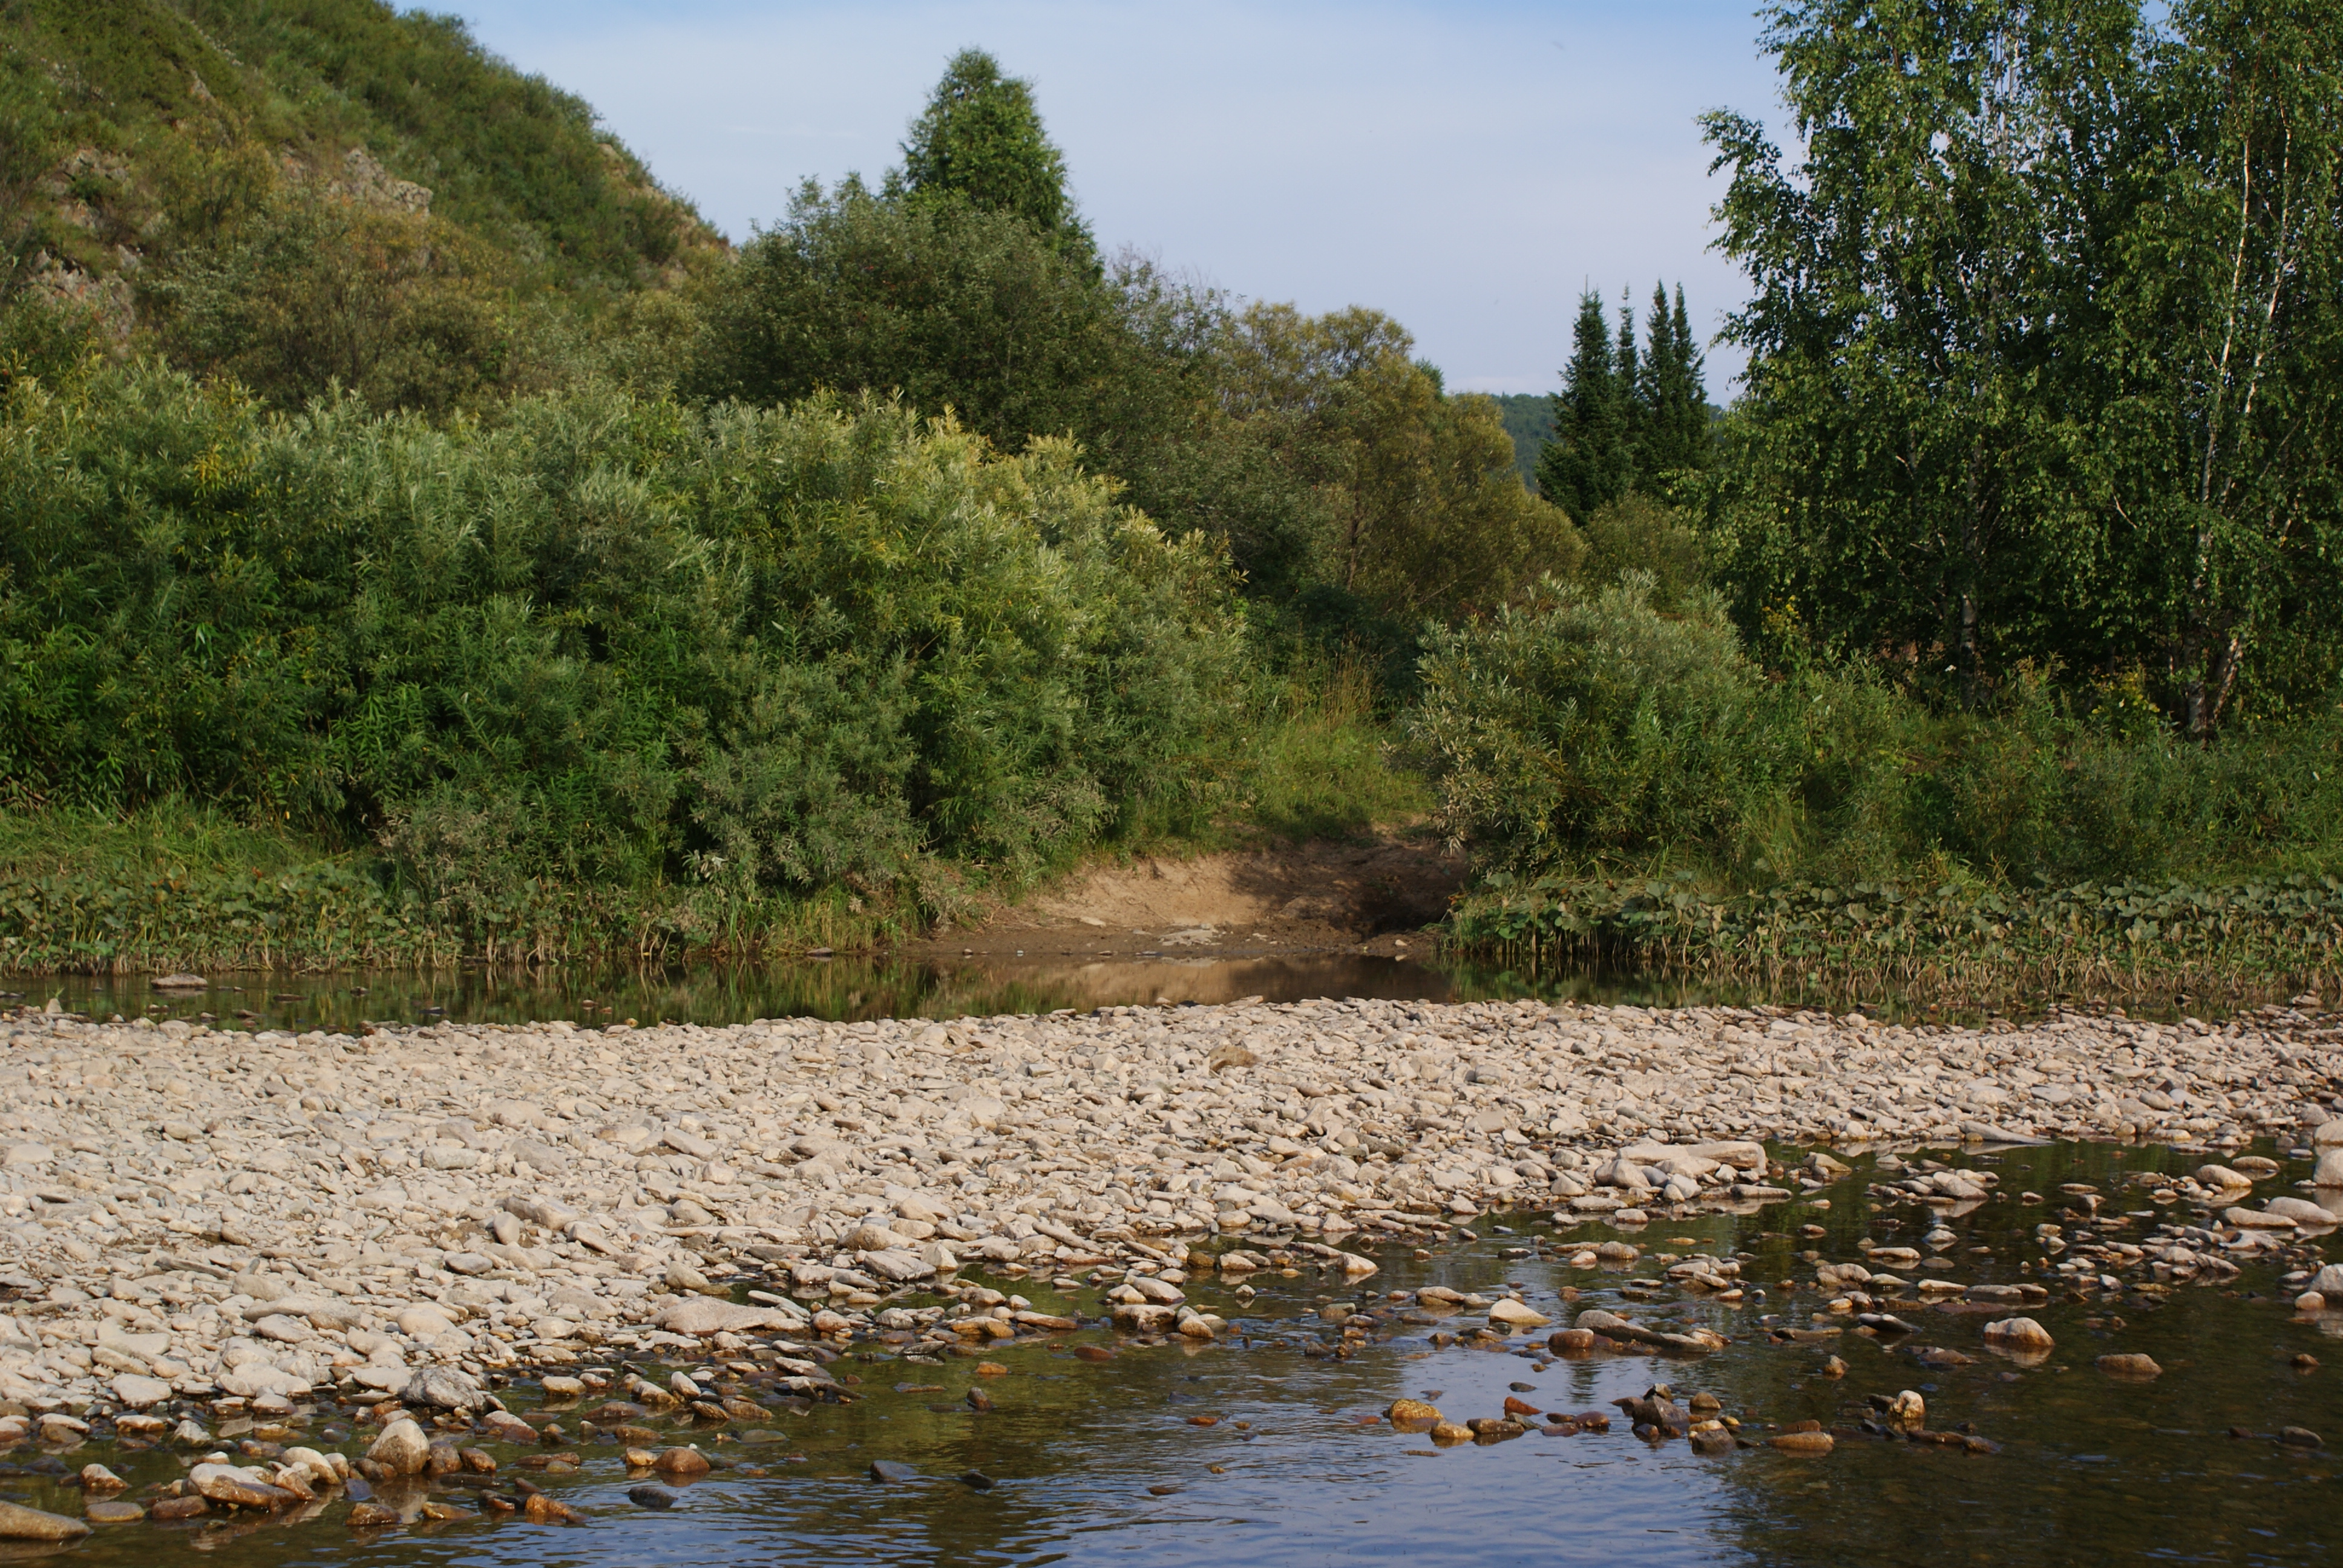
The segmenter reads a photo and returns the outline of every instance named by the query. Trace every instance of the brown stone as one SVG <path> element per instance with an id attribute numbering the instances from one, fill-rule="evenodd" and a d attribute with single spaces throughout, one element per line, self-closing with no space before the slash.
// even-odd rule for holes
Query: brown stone
<path id="1" fill-rule="evenodd" d="M 65 1543 L 88 1535 L 91 1526 L 85 1521 L 0 1501 L 0 1540 Z"/>
<path id="2" fill-rule="evenodd" d="M 2162 1369 L 2153 1358 L 2144 1353 L 2112 1353 L 2098 1357 L 2095 1364 L 2102 1372 L 2117 1377 L 2143 1380 L 2151 1379 L 2160 1375 Z"/>

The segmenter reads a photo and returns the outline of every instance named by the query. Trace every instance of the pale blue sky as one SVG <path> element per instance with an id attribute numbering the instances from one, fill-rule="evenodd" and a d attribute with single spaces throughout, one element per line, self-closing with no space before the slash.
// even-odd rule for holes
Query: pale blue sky
<path id="1" fill-rule="evenodd" d="M 780 216 L 800 178 L 880 174 L 897 160 L 905 126 L 953 51 L 978 45 L 1033 82 L 1051 135 L 1066 152 L 1077 196 L 1106 249 L 1130 245 L 1246 297 L 1294 301 L 1312 312 L 1363 303 L 1396 316 L 1457 389 L 1551 391 L 1582 285 L 1646 299 L 1655 278 L 1684 281 L 1695 322 L 1709 333 L 1744 293 L 1738 273 L 1707 248 L 1717 187 L 1694 116 L 1725 106 L 1779 121 L 1778 96 L 1748 0 L 1623 5 L 1318 3 L 1101 4 L 1091 0 L 871 0 L 824 6 L 778 0 L 455 0 L 488 47 L 588 99 L 665 182 L 736 239 Z M 1724 402 L 1737 354 L 1711 349 L 1711 397 Z"/>

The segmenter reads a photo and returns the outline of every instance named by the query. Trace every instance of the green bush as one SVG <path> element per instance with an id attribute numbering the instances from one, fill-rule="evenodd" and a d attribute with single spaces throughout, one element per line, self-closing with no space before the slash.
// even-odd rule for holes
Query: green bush
<path id="1" fill-rule="evenodd" d="M 1212 770 L 1189 765 L 1231 728 L 1243 631 L 1219 558 L 1200 543 L 1169 543 L 1052 440 L 1004 457 L 974 435 L 879 401 L 702 411 L 599 388 L 514 404 L 496 428 L 373 417 L 350 401 L 290 418 L 266 415 L 235 390 L 137 366 L 56 387 L 15 383 L 0 428 L 0 788 L 13 803 L 108 812 L 184 797 L 354 846 L 377 840 L 417 887 L 448 907 L 494 912 L 531 879 L 621 888 L 706 884 L 749 896 L 935 890 L 962 873 L 1021 878 L 1108 833 L 1141 802 L 1178 797 Z"/>
<path id="2" fill-rule="evenodd" d="M 1795 765 L 1775 701 L 1716 602 L 1696 598 L 1683 616 L 1664 616 L 1650 604 L 1650 578 L 1632 573 L 1623 584 L 1599 592 L 1546 578 L 1534 601 L 1465 627 L 1433 629 L 1422 664 L 1423 693 L 1405 720 L 1410 739 L 1439 791 L 1438 820 L 1453 839 L 1475 843 L 1484 863 L 1518 870 L 1544 869 L 1567 861 L 1728 847 L 1751 819 L 1754 807 L 1784 788 Z"/>
<path id="3" fill-rule="evenodd" d="M 2343 839 L 2343 709 L 2274 731 L 2191 744 L 2108 686 L 2090 703 L 2067 696 L 2046 673 L 2023 668 L 1984 711 L 1942 713 L 1889 683 L 1875 665 L 1819 666 L 1770 679 L 1749 660 L 1714 598 L 1695 592 L 1674 616 L 1653 607 L 1648 577 L 1630 572 L 1623 587 L 1601 593 L 1550 584 L 1545 601 L 1434 636 L 1423 664 L 1423 696 L 1406 723 L 1439 792 L 1438 819 L 1504 887 L 1516 879 L 1686 869 L 1713 889 L 1874 880 L 2029 887 L 2040 882 L 2313 874 L 2331 868 Z"/>

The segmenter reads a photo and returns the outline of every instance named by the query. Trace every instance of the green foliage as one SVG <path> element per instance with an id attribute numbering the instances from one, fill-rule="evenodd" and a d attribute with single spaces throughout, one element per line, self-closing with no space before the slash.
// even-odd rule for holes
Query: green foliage
<path id="1" fill-rule="evenodd" d="M 0 308 L 5 308 L 28 276 L 41 231 L 35 198 L 37 183 L 56 160 L 56 117 L 36 62 L 20 50 L 0 52 Z"/>
<path id="2" fill-rule="evenodd" d="M 1621 581 L 1625 574 L 1639 573 L 1646 579 L 1653 607 L 1665 613 L 1689 602 L 1705 585 L 1705 544 L 1700 533 L 1683 514 L 1639 493 L 1632 493 L 1595 511 L 1580 529 L 1587 547 L 1580 574 L 1584 581 L 1600 588 Z"/>
<path id="3" fill-rule="evenodd" d="M 1554 435 L 1554 400 L 1550 396 L 1535 394 L 1500 394 L 1491 397 L 1499 408 L 1507 434 L 1514 447 L 1516 465 L 1526 487 L 1535 485 L 1537 460 L 1543 449 Z"/>
<path id="4" fill-rule="evenodd" d="M 1413 341 L 1396 321 L 1360 307 L 1312 318 L 1286 305 L 1255 305 L 1242 314 L 1224 338 L 1216 372 L 1222 408 L 1241 432 L 1272 444 L 1295 478 L 1312 487 L 1327 508 L 1328 532 L 1321 547 L 1322 568 L 1333 584 L 1385 619 L 1403 623 L 1461 615 L 1502 601 L 1542 571 L 1574 568 L 1580 546 L 1565 518 L 1523 489 L 1498 409 L 1486 398 L 1445 396 L 1435 377 L 1409 357 Z"/>
<path id="5" fill-rule="evenodd" d="M 1431 803 L 1422 777 L 1398 764 L 1389 730 L 1374 719 L 1377 683 L 1371 673 L 1356 666 L 1303 665 L 1264 696 L 1250 743 L 1232 780 L 1239 821 L 1255 831 L 1292 841 L 1361 837 L 1378 827 L 1423 817 Z"/>
<path id="6" fill-rule="evenodd" d="M 450 224 L 417 214 L 371 212 L 347 204 L 297 196 L 278 202 L 219 244 L 187 256 L 156 293 L 172 307 L 166 335 L 176 360 L 192 367 L 230 375 L 277 407 L 296 409 L 340 387 L 380 409 L 407 408 L 435 416 L 478 407 L 506 387 L 516 356 L 495 257 Z"/>
<path id="7" fill-rule="evenodd" d="M 1574 330 L 1572 357 L 1564 370 L 1563 389 L 1554 397 L 1554 437 L 1539 459 L 1536 477 L 1541 493 L 1575 519 L 1588 518 L 1595 509 L 1624 494 L 1633 479 L 1626 398 L 1614 361 L 1614 348 L 1600 296 L 1590 290 L 1582 295 Z M 1632 366 L 1624 381 L 1632 388 Z"/>
<path id="8" fill-rule="evenodd" d="M 703 393 L 778 403 L 823 389 L 894 394 L 930 415 L 950 409 L 972 428 L 1011 451 L 1034 436 L 1075 434 L 1111 466 L 1134 415 L 1159 413 L 1151 381 L 1178 372 L 1153 355 L 1142 323 L 1125 318 L 1123 296 L 1095 279 L 1083 261 L 1065 256 L 1019 216 L 959 203 L 892 201 L 850 180 L 830 194 L 809 184 L 799 193 L 788 221 L 750 244 L 709 312 L 706 362 L 696 384 Z"/>
<path id="9" fill-rule="evenodd" d="M 1988 712 L 1939 713 L 1884 682 L 1869 666 L 1815 667 L 1777 681 L 1762 677 L 1712 598 L 1694 593 L 1674 617 L 1651 607 L 1647 579 L 1634 575 L 1600 597 L 1556 587 L 1548 602 L 1440 635 L 1424 658 L 1423 697 L 1408 727 L 1439 792 L 1438 819 L 1453 837 L 1473 841 L 1484 867 L 1513 877 L 1580 877 L 1587 868 L 1674 865 L 1757 890 L 1791 880 L 1948 880 L 1989 887 L 2081 879 L 2134 880 L 2320 871 L 2343 842 L 2343 708 L 2280 733 L 2231 738 L 2211 748 L 2182 742 L 2161 723 L 2141 725 L 2125 688 L 2106 687 L 2084 708 L 2039 672 L 2025 671 Z"/>
<path id="10" fill-rule="evenodd" d="M 1542 870 L 1566 860 L 1730 848 L 1749 824 L 1755 804 L 1778 792 L 1793 774 L 1794 760 L 1761 673 L 1745 655 L 1719 605 L 1696 599 L 1684 617 L 1663 616 L 1650 605 L 1648 580 L 1634 578 L 1598 593 L 1548 579 L 1537 601 L 1430 636 L 1423 659 L 1421 699 L 1407 719 L 1408 734 L 1439 794 L 1438 822 L 1455 843 L 1472 842 L 1486 864 L 1515 870 Z"/>
<path id="11" fill-rule="evenodd" d="M 32 291 L 86 311 L 113 347 L 167 352 L 186 367 L 237 376 L 281 407 L 297 407 L 336 381 L 377 406 L 446 414 L 486 408 L 499 397 L 602 373 L 657 385 L 638 341 L 661 312 L 639 302 L 686 290 L 723 247 L 620 146 L 598 132 L 586 105 L 488 55 L 455 19 L 395 12 L 378 0 L 201 0 L 188 7 L 148 0 L 95 5 L 15 0 L 0 7 L 0 310 L 25 287 L 33 256 L 45 257 Z M 650 334 L 670 344 L 680 336 L 669 324 Z"/>
<path id="12" fill-rule="evenodd" d="M 1503 879 L 1458 907 L 1450 924 L 1456 940 L 1484 951 L 1521 951 L 1536 961 L 1611 960 L 1799 991 L 1851 990 L 1866 998 L 1946 990 L 1968 999 L 2036 1003 L 2046 991 L 2271 987 L 2284 992 L 2330 982 L 2343 967 L 2343 879 L 2304 874 L 2224 884 L 2092 882 L 2024 890 L 1862 881 L 1841 885 L 1783 884 L 1748 894 L 1705 890 L 1690 877 Z"/>
<path id="13" fill-rule="evenodd" d="M 899 186 L 915 206 L 957 199 L 985 212 L 1010 215 L 1023 221 L 1053 247 L 1081 262 L 1094 259 L 1095 243 L 1076 212 L 1069 192 L 1063 155 L 1046 136 L 1029 82 L 1002 75 L 998 61 L 983 51 L 970 49 L 954 55 L 905 143 Z"/>
<path id="14" fill-rule="evenodd" d="M 1664 288 L 1655 285 L 1645 348 L 1636 348 L 1633 312 L 1623 298 L 1614 338 L 1599 296 L 1590 290 L 1582 296 L 1562 390 L 1552 400 L 1551 437 L 1536 460 L 1535 476 L 1540 491 L 1583 525 L 1596 512 L 1637 491 L 1664 498 L 1706 464 L 1712 446 L 1700 348 L 1692 335 L 1680 286 L 1671 315 Z"/>
<path id="15" fill-rule="evenodd" d="M 369 147 L 394 173 L 431 188 L 434 212 L 491 243 L 508 244 L 564 282 L 635 287 L 709 241 L 689 207 L 659 188 L 640 162 L 597 126 L 590 105 L 488 54 L 456 16 L 396 9 L 376 0 L 194 0 L 187 15 L 226 52 L 204 72 L 215 93 L 236 60 L 253 80 L 254 111 L 278 138 L 292 131 L 329 158 L 352 143 Z"/>
<path id="16" fill-rule="evenodd" d="M 1681 284 L 1675 290 L 1672 311 L 1664 287 L 1655 283 L 1647 322 L 1647 344 L 1636 366 L 1634 437 L 1636 467 L 1644 488 L 1664 492 L 1674 477 L 1706 467 L 1711 447 L 1710 413 L 1706 401 L 1703 354 L 1693 334 Z"/>
<path id="17" fill-rule="evenodd" d="M 2343 90 L 2332 5 L 2253 6 L 2220 0 L 2148 12 L 2132 0 L 1947 6 L 1834 0 L 1767 12 L 1805 157 L 1794 170 L 1754 122 L 1712 115 L 1708 135 L 1734 178 L 1718 213 L 1755 293 L 1732 331 L 1752 352 L 1718 557 L 1744 625 L 1755 630 L 1794 608 L 1805 637 L 1824 649 L 1888 656 L 1917 674 L 1949 674 L 1972 705 L 2026 660 L 2084 678 L 2129 668 L 2155 671 L 2157 699 L 2196 738 L 2211 735 L 2241 691 L 2272 719 L 2316 708 L 2333 686 L 2338 418 L 2343 401 Z"/>
<path id="18" fill-rule="evenodd" d="M 848 891 L 932 902 L 961 874 L 1024 878 L 1110 832 L 1142 798 L 1178 794 L 1227 713 L 1242 632 L 1209 548 L 1167 542 L 1051 441 L 1001 458 L 977 437 L 880 403 L 705 412 L 599 391 L 518 403 L 494 429 L 375 419 L 352 402 L 275 420 L 233 392 L 146 367 L 103 371 L 70 387 L 17 387 L 0 438 L 0 783 L 20 805 L 109 811 L 186 796 L 355 844 L 377 839 L 431 907 L 486 928 L 527 916 L 531 885 L 635 890 L 700 882 L 749 900 Z"/>

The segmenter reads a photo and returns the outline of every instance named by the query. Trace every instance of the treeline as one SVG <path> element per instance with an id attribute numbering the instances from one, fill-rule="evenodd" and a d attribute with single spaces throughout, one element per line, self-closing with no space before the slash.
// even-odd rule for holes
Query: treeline
<path id="1" fill-rule="evenodd" d="M 976 51 L 954 58 L 884 175 L 801 188 L 785 216 L 729 256 L 561 96 L 506 72 L 451 27 L 336 0 L 305 15 L 211 0 L 198 13 L 312 95 L 152 85 L 185 115 L 106 108 L 20 47 L 0 83 L 13 268 L 0 289 L 0 793 L 11 810 L 118 817 L 200 801 L 366 861 L 431 920 L 518 950 L 576 950 L 588 928 L 814 931 L 792 910 L 931 919 L 979 883 L 1027 879 L 1106 839 L 1260 821 L 1353 826 L 1430 780 L 1433 812 L 1509 900 L 1664 874 L 1716 892 L 1825 881 L 1975 886 L 2323 872 L 2341 832 L 2331 415 L 2339 380 L 2335 7 L 1796 5 L 1768 13 L 1806 158 L 1788 168 L 1750 121 L 1713 116 L 1725 245 L 1751 275 L 1744 393 L 1718 410 L 1683 291 L 1585 298 L 1545 408 L 1451 393 L 1388 316 L 1242 301 L 1099 246 L 1028 87 Z M 252 189 L 172 173 L 186 125 L 211 126 L 225 169 L 281 134 L 341 158 L 334 182 L 276 161 Z M 17 0 L 18 37 L 96 56 L 106 31 L 42 0 Z M 464 196 L 429 206 L 336 136 L 355 128 Z M 81 213 L 144 246 L 136 277 L 104 276 Z M 418 97 L 368 56 L 367 42 L 449 86 Z"/>

